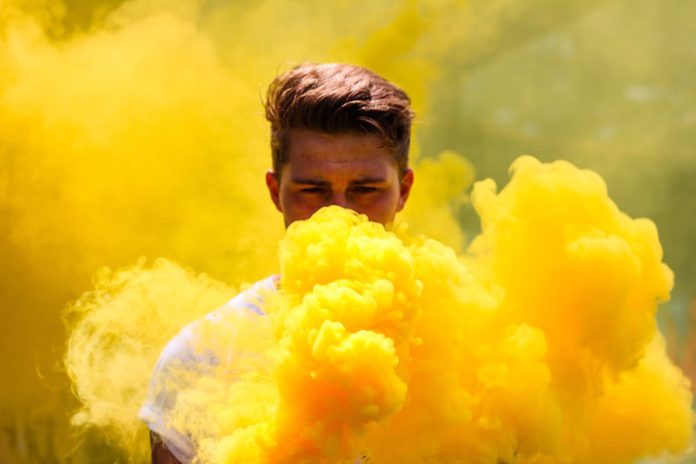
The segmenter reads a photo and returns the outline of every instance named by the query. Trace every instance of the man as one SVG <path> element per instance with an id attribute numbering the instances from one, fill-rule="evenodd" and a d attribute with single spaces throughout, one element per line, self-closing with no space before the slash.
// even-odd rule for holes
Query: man
<path id="1" fill-rule="evenodd" d="M 407 167 L 411 123 L 413 116 L 408 96 L 393 84 L 364 68 L 340 64 L 303 64 L 277 77 L 269 87 L 266 103 L 266 117 L 271 125 L 271 141 L 273 169 L 266 174 L 266 183 L 273 203 L 283 216 L 286 227 L 294 221 L 306 219 L 319 209 L 329 205 L 338 205 L 366 215 L 370 220 L 386 225 L 391 223 L 408 198 L 413 181 L 413 172 Z M 156 367 L 148 397 L 140 413 L 151 430 L 152 463 L 189 463 L 195 455 L 195 447 L 184 431 L 172 430 L 167 423 L 167 414 L 175 403 L 177 382 L 172 379 L 172 372 L 182 367 L 204 374 L 208 366 L 218 366 L 226 361 L 193 353 L 191 346 L 192 332 L 188 326 L 167 345 Z M 264 290 L 275 289 L 278 280 L 276 276 L 259 282 L 217 311 L 250 311 L 262 315 L 260 296 Z M 217 315 L 215 311 L 207 318 L 214 320 Z"/>

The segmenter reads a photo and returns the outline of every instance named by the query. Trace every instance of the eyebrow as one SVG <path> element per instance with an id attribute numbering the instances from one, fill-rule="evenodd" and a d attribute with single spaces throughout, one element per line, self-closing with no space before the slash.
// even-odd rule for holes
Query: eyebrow
<path id="1" fill-rule="evenodd" d="M 301 178 L 292 178 L 291 181 L 296 184 L 311 185 L 322 186 L 331 185 L 328 181 L 319 179 Z M 385 179 L 381 177 L 363 177 L 350 182 L 351 185 L 376 184 L 385 182 Z"/>
<path id="2" fill-rule="evenodd" d="M 358 185 L 367 184 L 377 184 L 385 182 L 385 179 L 382 177 L 362 177 L 350 183 L 353 184 L 360 184 Z"/>
<path id="3" fill-rule="evenodd" d="M 317 179 L 293 178 L 291 179 L 292 183 L 310 185 L 323 186 L 331 184 L 327 181 Z"/>

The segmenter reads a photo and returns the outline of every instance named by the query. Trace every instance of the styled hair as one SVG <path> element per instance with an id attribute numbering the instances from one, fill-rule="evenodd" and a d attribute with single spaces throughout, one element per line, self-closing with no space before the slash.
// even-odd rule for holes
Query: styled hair
<path id="1" fill-rule="evenodd" d="M 400 88 L 366 68 L 344 64 L 316 64 L 308 63 L 299 65 L 277 77 L 269 86 L 265 103 L 265 115 L 271 126 L 271 142 L 273 169 L 278 175 L 288 159 L 289 132 L 293 129 L 303 129 L 333 134 L 348 132 L 379 134 L 393 154 L 401 176 L 408 168 L 408 156 L 410 141 L 411 123 L 414 116 L 408 95 Z"/>

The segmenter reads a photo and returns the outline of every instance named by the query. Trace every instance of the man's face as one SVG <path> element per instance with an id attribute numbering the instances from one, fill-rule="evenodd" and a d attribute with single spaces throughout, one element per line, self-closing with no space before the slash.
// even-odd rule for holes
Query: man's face
<path id="1" fill-rule="evenodd" d="M 379 135 L 349 132 L 336 134 L 330 134 L 306 130 L 293 130 L 289 132 L 288 159 L 280 173 L 267 172 L 266 182 L 276 208 L 283 214 L 286 227 L 294 221 L 306 219 L 319 209 L 329 205 L 337 205 L 366 215 L 372 221 L 386 224 L 392 222 L 396 213 L 402 209 L 408 197 L 413 180 L 413 172 L 409 169 L 401 179 L 394 157 Z"/>

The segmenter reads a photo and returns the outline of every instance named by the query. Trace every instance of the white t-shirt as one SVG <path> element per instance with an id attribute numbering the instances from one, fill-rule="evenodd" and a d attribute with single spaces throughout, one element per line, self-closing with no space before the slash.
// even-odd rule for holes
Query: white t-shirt
<path id="1" fill-rule="evenodd" d="M 203 376 L 211 373 L 221 365 L 231 365 L 235 354 L 230 351 L 226 353 L 194 350 L 195 328 L 202 321 L 196 321 L 182 329 L 165 347 L 155 367 L 145 401 L 138 416 L 145 421 L 151 431 L 159 435 L 163 442 L 173 455 L 183 464 L 190 463 L 195 456 L 195 445 L 185 431 L 175 430 L 168 425 L 168 416 L 175 406 L 178 392 L 190 386 L 191 376 L 185 378 L 178 374 L 183 371 L 194 372 Z M 279 277 L 274 275 L 260 281 L 238 295 L 223 306 L 205 316 L 204 320 L 213 321 L 220 320 L 233 312 L 241 312 L 250 317 L 263 317 L 263 295 L 277 290 Z"/>

